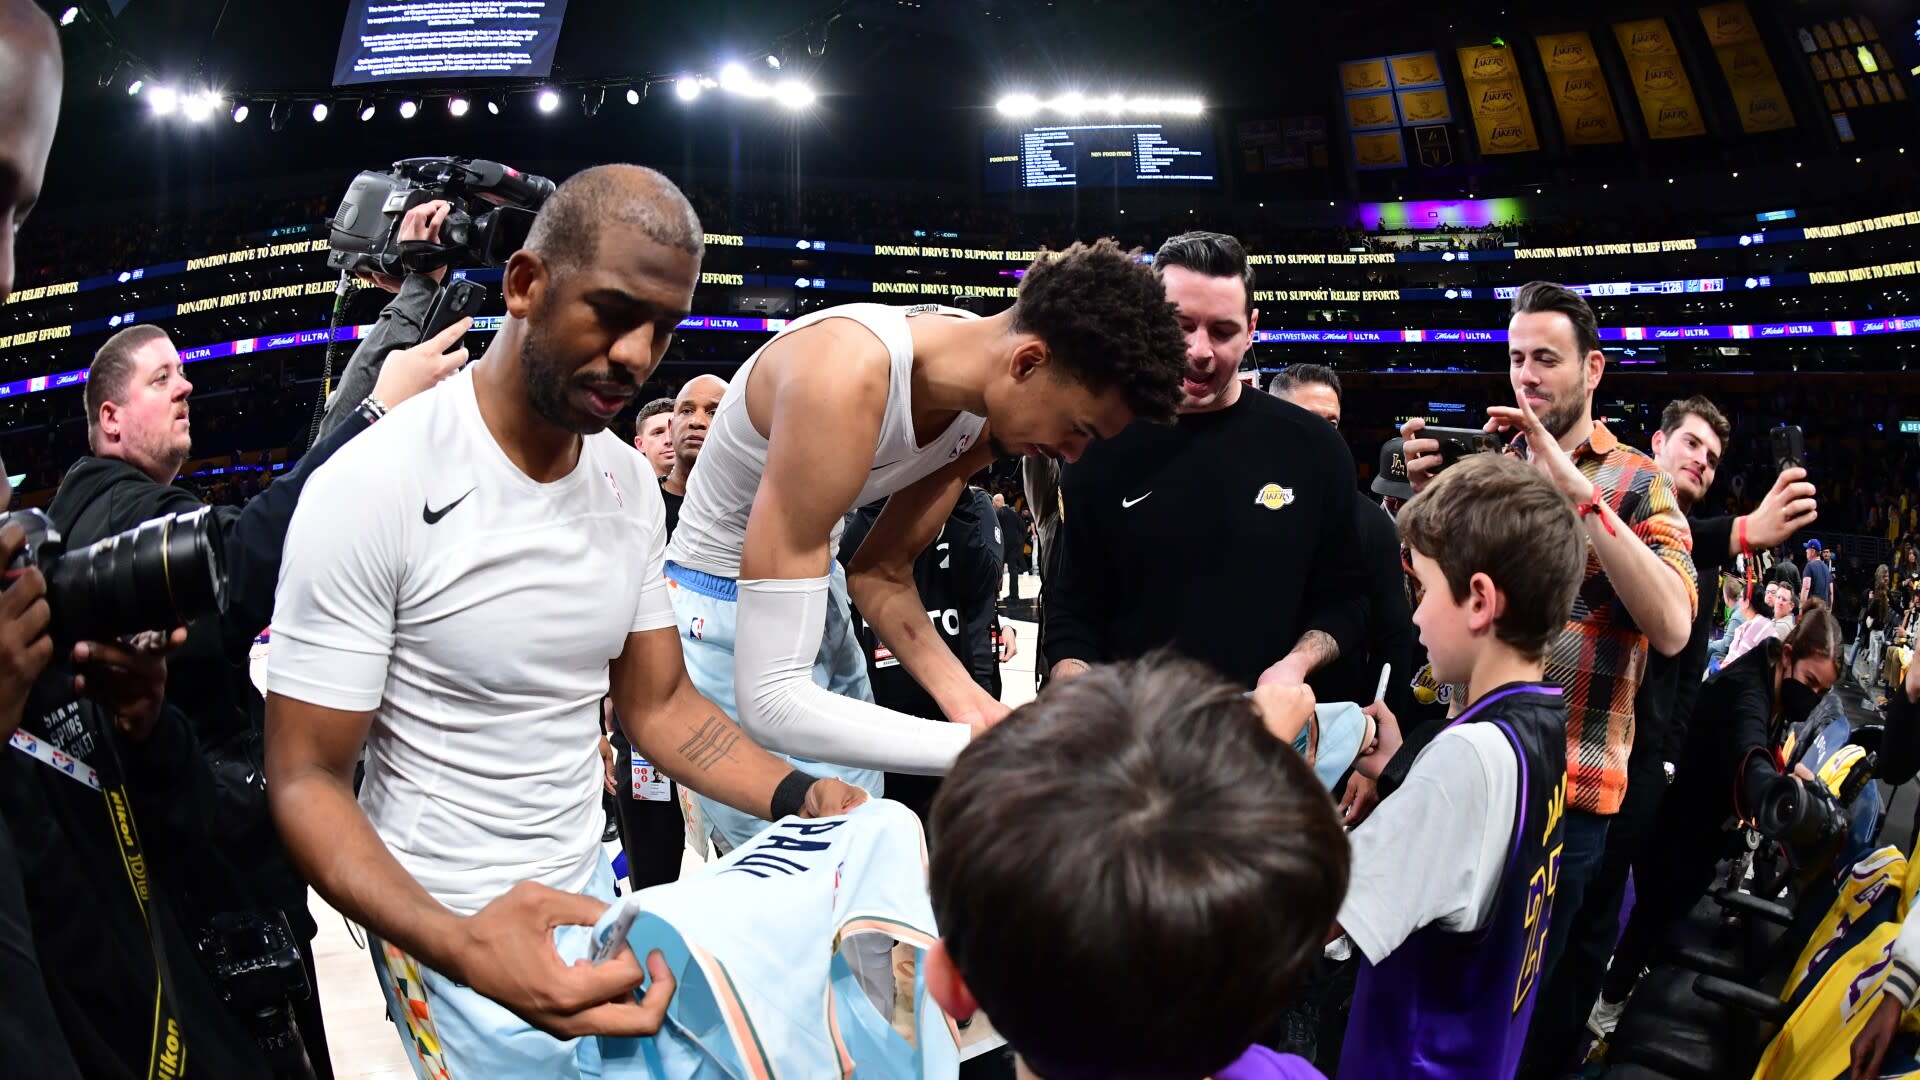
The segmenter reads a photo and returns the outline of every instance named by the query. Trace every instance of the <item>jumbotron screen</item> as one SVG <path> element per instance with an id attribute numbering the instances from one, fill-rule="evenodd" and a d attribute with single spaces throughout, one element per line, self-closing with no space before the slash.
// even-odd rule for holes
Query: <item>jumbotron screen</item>
<path id="1" fill-rule="evenodd" d="M 989 192 L 1085 187 L 1216 186 L 1218 167 L 1212 125 L 1206 120 L 1187 121 L 1103 122 L 989 128 L 985 133 L 984 188 Z"/>
<path id="2" fill-rule="evenodd" d="M 567 0 L 351 0 L 337 57 L 333 85 L 340 86 L 447 77 L 544 78 L 550 74 Z"/>

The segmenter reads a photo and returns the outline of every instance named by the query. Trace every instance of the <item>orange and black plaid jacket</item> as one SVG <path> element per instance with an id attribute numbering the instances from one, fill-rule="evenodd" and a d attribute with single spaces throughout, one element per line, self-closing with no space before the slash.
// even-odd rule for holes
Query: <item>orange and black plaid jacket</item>
<path id="1" fill-rule="evenodd" d="M 1552 645 L 1545 671 L 1548 680 L 1566 689 L 1567 727 L 1567 806 L 1600 815 L 1616 814 L 1623 800 L 1634 733 L 1634 699 L 1647 665 L 1648 640 L 1617 595 L 1590 544 L 1585 572 L 1568 624 Z M 1690 612 L 1699 603 L 1689 524 L 1677 504 L 1671 484 L 1648 454 L 1623 444 L 1601 423 L 1596 421 L 1591 437 L 1569 455 L 1583 474 L 1598 485 L 1600 495 L 1651 551 L 1675 571 L 1687 592 Z M 1508 452 L 1525 455 L 1524 439 L 1515 439 Z"/>

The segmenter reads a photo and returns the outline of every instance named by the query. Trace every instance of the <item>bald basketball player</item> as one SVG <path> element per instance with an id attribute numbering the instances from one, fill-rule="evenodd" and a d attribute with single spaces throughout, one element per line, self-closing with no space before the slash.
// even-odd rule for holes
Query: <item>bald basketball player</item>
<path id="1" fill-rule="evenodd" d="M 881 794 L 881 771 L 943 774 L 973 734 L 1003 716 L 1007 708 L 978 685 L 933 628 L 913 583 L 912 561 L 933 540 L 971 475 L 997 456 L 1046 454 L 1072 461 L 1095 439 L 1113 436 L 1136 418 L 1170 423 L 1179 400 L 1184 351 L 1173 308 L 1148 267 L 1106 240 L 1039 259 L 1027 273 L 1012 308 L 987 318 L 937 306 L 844 305 L 797 319 L 740 367 L 706 437 L 665 565 L 690 673 L 701 691 L 727 709 L 755 740 L 801 764 Z M 831 558 L 844 515 L 854 507 L 890 496 L 850 566 L 851 590 L 863 616 L 952 723 L 916 718 L 874 706 L 841 577 Z M 764 820 L 702 801 L 722 842 L 736 846 L 760 830 Z"/>
<path id="2" fill-rule="evenodd" d="M 704 237 L 691 207 L 671 182 L 649 169 L 615 164 L 582 171 L 557 188 L 503 274 L 507 318 L 481 360 L 373 425 L 313 476 L 291 524 L 276 601 L 266 721 L 266 783 L 278 828 L 307 879 L 339 910 L 367 927 L 388 1008 L 422 1076 L 599 1076 L 597 1034 L 646 1035 L 658 1029 L 674 982 L 658 952 L 642 961 L 625 952 L 595 967 L 563 965 L 551 940 L 556 925 L 593 923 L 615 894 L 601 842 L 600 700 L 609 695 L 634 747 L 685 785 L 750 814 L 834 814 L 865 799 L 839 780 L 815 780 L 760 750 L 688 682 L 661 573 L 665 534 L 658 487 L 641 457 L 606 429 L 657 367 L 697 285 Z M 367 776 L 356 803 L 352 775 L 364 746 Z"/>
<path id="3" fill-rule="evenodd" d="M 671 407 L 669 432 L 672 454 L 672 468 L 661 478 L 661 491 L 665 502 L 669 535 L 676 528 L 680 510 L 686 496 L 689 479 L 727 388 L 727 382 L 715 375 L 702 374 L 687 382 L 674 399 Z"/>

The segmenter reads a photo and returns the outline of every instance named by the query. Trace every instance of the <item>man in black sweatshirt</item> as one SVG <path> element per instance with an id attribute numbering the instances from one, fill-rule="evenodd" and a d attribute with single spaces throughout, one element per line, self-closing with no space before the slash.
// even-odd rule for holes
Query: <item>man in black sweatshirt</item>
<path id="1" fill-rule="evenodd" d="M 1354 552 L 1366 578 L 1364 646 L 1341 655 L 1336 662 L 1320 670 L 1309 683 L 1320 701 L 1372 702 L 1383 666 L 1391 669 L 1383 699 L 1394 720 L 1381 718 L 1380 761 L 1390 760 L 1401 736 L 1397 718 L 1414 716 L 1412 685 L 1415 636 L 1395 520 L 1385 507 L 1357 490 L 1352 494 L 1358 547 Z M 1338 375 L 1322 364 L 1291 364 L 1269 384 L 1269 392 L 1325 419 L 1337 432 L 1341 426 L 1343 395 Z M 1343 819 L 1351 827 L 1362 823 L 1379 800 L 1376 782 L 1356 769 L 1338 792 Z"/>
<path id="2" fill-rule="evenodd" d="M 1569 929 L 1569 945 L 1545 986 L 1535 1011 L 1520 1076 L 1544 1078 L 1563 1074 L 1580 1038 L 1583 1019 L 1607 1034 L 1625 1002 L 1603 1003 L 1589 1021 L 1589 1012 L 1600 992 L 1619 926 L 1619 913 L 1629 869 L 1640 867 L 1645 838 L 1685 747 L 1686 732 L 1705 670 L 1719 573 L 1740 551 L 1772 547 L 1813 522 L 1816 515 L 1815 490 L 1802 468 L 1784 471 L 1759 507 L 1748 517 L 1688 518 L 1693 538 L 1692 554 L 1702 601 L 1697 607 L 1689 638 L 1682 651 L 1669 659 L 1652 650 L 1635 701 L 1635 732 L 1624 800 L 1609 829 L 1601 867 Z M 1668 403 L 1652 443 L 1653 458 L 1672 483 L 1679 509 L 1690 514 L 1712 485 L 1732 425 L 1709 399 L 1698 395 Z"/>
<path id="3" fill-rule="evenodd" d="M 462 321 L 428 342 L 388 355 L 364 404 L 305 453 L 299 463 L 242 508 L 214 508 L 224 558 L 229 606 L 223 614 L 196 622 L 167 666 L 166 701 L 182 716 L 191 745 L 212 767 L 212 784 L 201 829 L 244 874 L 247 896 L 237 907 L 271 906 L 284 912 L 297 937 L 308 943 L 316 930 L 307 908 L 305 883 L 293 869 L 273 827 L 260 779 L 264 771 L 259 741 L 265 704 L 248 677 L 249 647 L 271 618 L 284 538 L 304 482 L 332 453 L 398 403 L 438 382 L 465 362 L 466 350 L 447 351 L 471 323 Z M 188 400 L 192 390 L 177 350 L 163 329 L 138 323 L 108 338 L 91 363 L 85 393 L 91 454 L 72 465 L 47 510 L 71 548 L 81 547 L 163 515 L 196 511 L 204 504 L 173 482 L 192 449 Z M 298 1006 L 300 1025 L 317 1073 L 330 1075 L 317 995 Z M 45 885 L 28 875 L 29 901 Z M 303 949 L 311 982 L 314 978 L 310 949 Z M 37 731 L 58 741 L 58 731 Z"/>
<path id="4" fill-rule="evenodd" d="M 1321 419 L 1294 405 L 1246 388 L 1237 375 L 1256 328 L 1251 269 L 1239 241 L 1219 233 L 1188 233 L 1166 241 L 1155 262 L 1188 344 L 1181 414 L 1173 427 L 1136 423 L 1111 440 L 1095 443 L 1063 475 L 1059 567 L 1048 587 L 1043 649 L 1055 677 L 1070 676 L 1095 663 L 1136 657 L 1164 644 L 1210 665 L 1237 684 L 1301 683 L 1344 653 L 1363 648 L 1366 575 L 1358 559 L 1354 509 L 1355 469 L 1343 439 Z"/>

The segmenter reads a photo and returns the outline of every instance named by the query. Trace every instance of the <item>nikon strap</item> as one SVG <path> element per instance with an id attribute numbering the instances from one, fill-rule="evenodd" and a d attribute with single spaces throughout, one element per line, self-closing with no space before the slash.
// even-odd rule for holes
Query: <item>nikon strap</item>
<path id="1" fill-rule="evenodd" d="M 172 980 L 166 957 L 153 926 L 152 898 L 144 855 L 112 737 L 97 737 L 97 743 L 105 748 L 116 775 L 104 776 L 87 762 L 60 751 L 45 740 L 17 728 L 8 740 L 12 747 L 68 778 L 103 794 L 103 801 L 135 902 L 145 924 L 156 975 L 147 1080 L 172 1080 L 187 1075 L 188 1051 L 185 1034 L 172 1006 Z"/>

